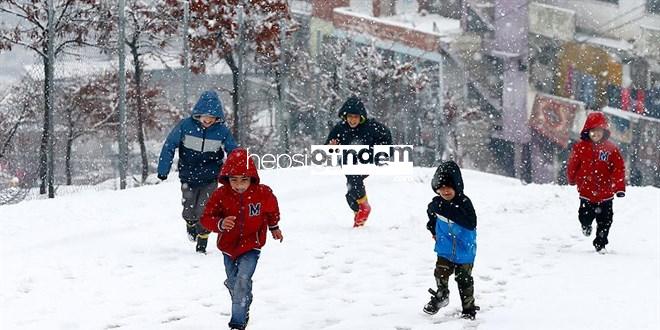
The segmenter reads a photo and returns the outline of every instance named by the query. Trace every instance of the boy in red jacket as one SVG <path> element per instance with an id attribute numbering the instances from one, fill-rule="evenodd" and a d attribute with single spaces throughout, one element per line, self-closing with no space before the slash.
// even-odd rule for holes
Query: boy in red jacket
<path id="1" fill-rule="evenodd" d="M 580 198 L 579 219 L 584 236 L 591 236 L 592 224 L 595 217 L 597 225 L 597 232 L 593 244 L 596 250 L 601 253 L 606 253 L 605 247 L 608 243 L 608 235 L 613 216 L 612 204 L 613 196 L 625 197 L 625 164 L 618 148 L 608 140 L 610 134 L 608 120 L 602 112 L 594 112 L 589 114 L 581 133 L 581 140 L 574 145 L 567 166 L 567 178 L 570 185 L 577 185 Z"/>
<path id="2" fill-rule="evenodd" d="M 225 285 L 229 290 L 232 301 L 232 315 L 228 326 L 232 329 L 245 329 L 249 316 L 249 308 L 252 301 L 252 279 L 260 253 L 261 248 L 265 243 L 268 228 L 273 238 L 282 241 L 284 236 L 278 226 L 280 216 L 276 197 L 268 186 L 261 184 L 255 165 L 245 149 L 237 148 L 229 155 L 221 171 L 219 179 L 223 185 L 214 192 L 208 202 L 200 221 L 205 228 L 218 234 L 217 245 L 224 255 L 224 261 L 227 278 Z"/>

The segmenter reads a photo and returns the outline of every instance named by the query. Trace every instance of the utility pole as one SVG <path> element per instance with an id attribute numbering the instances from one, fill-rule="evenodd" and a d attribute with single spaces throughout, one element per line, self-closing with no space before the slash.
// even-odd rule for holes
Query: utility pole
<path id="1" fill-rule="evenodd" d="M 48 112 L 47 115 L 48 124 L 47 131 L 47 174 L 48 196 L 50 198 L 54 198 L 54 125 L 53 121 L 54 103 L 54 81 L 54 60 L 55 62 L 54 45 L 55 32 L 54 19 L 55 14 L 54 9 L 53 0 L 48 0 L 48 12 L 47 33 L 48 37 L 47 46 L 47 56 L 49 65 L 46 66 L 47 91 L 48 91 L 46 100 Z"/>
<path id="2" fill-rule="evenodd" d="M 188 34 L 189 22 L 190 17 L 189 0 L 183 0 L 183 7 L 184 11 L 183 20 L 182 32 L 183 48 L 183 88 L 182 113 L 187 113 L 189 108 L 188 104 L 189 96 L 190 73 L 189 56 L 190 51 L 189 46 Z"/>
<path id="3" fill-rule="evenodd" d="M 324 125 L 325 119 L 325 115 L 322 111 L 320 105 L 321 92 L 320 90 L 321 86 L 320 81 L 320 60 L 321 56 L 320 52 L 321 34 L 320 30 L 316 30 L 316 40 L 314 60 L 313 78 L 315 87 L 314 90 L 315 99 L 314 97 L 315 121 L 316 126 L 315 128 L 317 143 L 321 143 L 325 132 Z"/>
<path id="4" fill-rule="evenodd" d="M 238 99 L 237 109 L 234 109 L 234 119 L 236 123 L 236 139 L 238 144 L 243 144 L 247 141 L 243 141 L 244 136 L 242 132 L 244 129 L 241 116 L 244 116 L 243 98 L 244 100 L 243 89 L 244 80 L 243 61 L 244 56 L 245 32 L 245 9 L 242 5 L 237 8 L 238 14 L 238 39 L 237 52 L 238 82 L 235 92 Z"/>
<path id="5" fill-rule="evenodd" d="M 435 114 L 435 127 L 436 137 L 435 160 L 435 164 L 438 165 L 442 162 L 442 154 L 444 150 L 444 142 L 442 126 L 443 121 L 444 103 L 445 103 L 444 96 L 444 56 L 442 56 L 439 62 L 439 76 L 438 105 L 438 109 Z"/>
<path id="6" fill-rule="evenodd" d="M 286 24 L 284 20 L 280 20 L 280 46 L 279 91 L 279 104 L 277 114 L 279 149 L 284 153 L 289 153 L 288 136 L 288 126 L 287 124 L 288 120 L 285 115 L 286 107 L 285 93 L 286 93 L 286 51 L 284 42 L 286 37 Z"/>
<path id="7" fill-rule="evenodd" d="M 120 189 L 126 189 L 127 162 L 128 163 L 126 119 L 126 109 L 125 105 L 126 101 L 126 87 L 125 64 L 125 0 L 118 0 L 119 33 L 118 40 L 119 66 L 119 90 L 118 111 L 119 119 L 118 142 L 119 173 L 120 179 Z"/>

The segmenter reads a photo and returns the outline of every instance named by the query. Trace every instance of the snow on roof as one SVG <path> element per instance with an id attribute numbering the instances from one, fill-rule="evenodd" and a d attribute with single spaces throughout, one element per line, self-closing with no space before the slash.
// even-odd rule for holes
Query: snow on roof
<path id="1" fill-rule="evenodd" d="M 587 34 L 579 33 L 575 33 L 575 40 L 579 42 L 586 42 L 592 44 L 606 47 L 618 50 L 628 51 L 632 51 L 634 46 L 630 43 L 625 40 L 591 36 Z"/>
<path id="2" fill-rule="evenodd" d="M 379 23 L 401 27 L 407 29 L 421 32 L 439 36 L 444 36 L 461 33 L 460 21 L 435 14 L 421 14 L 417 12 L 407 12 L 399 15 L 380 17 L 375 17 L 354 11 L 349 7 L 342 7 L 334 9 L 334 11 L 341 14 L 362 18 L 362 19 Z"/>

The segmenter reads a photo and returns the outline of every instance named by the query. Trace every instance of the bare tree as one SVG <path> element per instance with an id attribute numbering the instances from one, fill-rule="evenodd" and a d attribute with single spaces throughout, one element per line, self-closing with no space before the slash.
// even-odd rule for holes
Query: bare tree
<path id="1" fill-rule="evenodd" d="M 145 126 L 144 82 L 143 57 L 148 56 L 160 59 L 171 56 L 169 52 L 172 41 L 178 32 L 179 22 L 168 13 L 166 5 L 159 2 L 155 4 L 139 0 L 128 0 L 125 10 L 126 16 L 126 36 L 125 44 L 130 51 L 133 67 L 134 76 L 132 80 L 135 85 L 135 93 L 129 96 L 134 97 L 134 111 L 137 118 L 136 125 L 137 138 L 140 147 L 141 161 L 141 181 L 145 181 L 149 173 L 149 166 L 145 141 Z M 114 17 L 117 12 L 116 8 L 108 8 L 108 15 L 113 16 L 101 29 L 105 32 L 101 39 L 105 52 L 115 51 L 117 43 L 115 33 L 118 29 L 118 18 Z"/>
<path id="2" fill-rule="evenodd" d="M 197 73 L 205 71 L 207 65 L 213 58 L 224 60 L 232 72 L 233 89 L 231 93 L 232 97 L 233 119 L 232 132 L 238 143 L 243 143 L 243 123 L 248 117 L 243 111 L 244 102 L 241 98 L 244 84 L 245 69 L 242 65 L 247 55 L 254 56 L 257 63 L 272 65 L 279 63 L 280 47 L 280 32 L 282 21 L 290 28 L 295 27 L 290 16 L 287 0 L 191 0 L 189 36 L 191 52 L 191 70 Z M 167 4 L 171 7 L 171 15 L 180 19 L 183 15 L 183 7 L 180 0 L 166 0 Z"/>
<path id="3" fill-rule="evenodd" d="M 94 25 L 104 18 L 99 10 L 105 4 L 100 0 L 57 0 L 53 5 L 53 30 L 48 29 L 49 8 L 47 1 L 26 1 L 0 0 L 0 17 L 5 17 L 17 22 L 14 26 L 0 25 L 0 51 L 10 50 L 15 46 L 20 46 L 32 51 L 42 59 L 44 68 L 44 121 L 39 163 L 41 183 L 40 194 L 46 194 L 46 182 L 48 143 L 53 137 L 49 135 L 50 119 L 52 115 L 52 105 L 47 101 L 52 90 L 52 82 L 48 72 L 54 72 L 54 65 L 48 55 L 48 44 L 52 45 L 52 54 L 56 57 L 72 47 L 77 47 L 89 44 L 89 40 L 93 38 Z M 49 185 L 49 197 L 53 197 L 52 181 Z M 2 19 L 3 22 L 11 20 Z M 48 37 L 52 36 L 53 40 Z"/>

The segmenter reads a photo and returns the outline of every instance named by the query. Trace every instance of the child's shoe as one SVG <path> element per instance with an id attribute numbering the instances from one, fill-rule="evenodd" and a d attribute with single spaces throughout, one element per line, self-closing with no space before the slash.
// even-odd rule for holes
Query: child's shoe
<path id="1" fill-rule="evenodd" d="M 474 306 L 474 308 L 462 310 L 461 318 L 471 320 L 475 320 L 476 316 L 476 312 L 481 309 L 480 308 L 479 306 Z"/>
<path id="2" fill-rule="evenodd" d="M 194 242 L 196 241 L 196 237 L 197 235 L 195 223 L 190 222 L 186 221 L 187 235 L 188 239 L 192 242 Z"/>
<path id="3" fill-rule="evenodd" d="M 424 306 L 423 311 L 429 315 L 433 315 L 437 313 L 441 308 L 446 307 L 449 303 L 449 296 L 448 292 L 443 292 L 438 298 L 438 292 L 432 289 L 427 290 L 432 294 L 430 301 Z"/>
<path id="4" fill-rule="evenodd" d="M 371 211 L 371 208 L 369 204 L 366 196 L 357 201 L 359 205 L 359 210 L 355 213 L 354 222 L 354 227 L 359 227 L 364 225 L 367 220 L 369 215 Z"/>
<path id="5" fill-rule="evenodd" d="M 592 226 L 590 225 L 588 226 L 582 226 L 582 232 L 584 236 L 589 237 L 591 235 L 592 231 Z"/>
<path id="6" fill-rule="evenodd" d="M 608 253 L 607 249 L 603 246 L 595 245 L 595 249 L 598 253 L 603 255 Z"/>
<path id="7" fill-rule="evenodd" d="M 206 254 L 206 248 L 209 234 L 198 234 L 197 237 L 196 252 L 200 253 L 201 254 Z"/>

